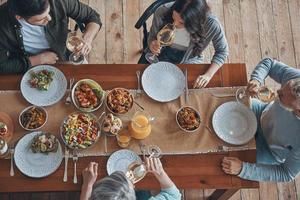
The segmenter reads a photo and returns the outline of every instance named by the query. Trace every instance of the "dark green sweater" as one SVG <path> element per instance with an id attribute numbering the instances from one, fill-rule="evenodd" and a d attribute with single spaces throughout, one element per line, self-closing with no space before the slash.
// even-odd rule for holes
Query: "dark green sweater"
<path id="1" fill-rule="evenodd" d="M 69 17 L 79 22 L 86 24 L 94 22 L 101 26 L 100 18 L 98 13 L 87 5 L 83 4 L 76 0 L 49 0 L 50 4 L 50 14 L 52 19 L 45 27 L 45 31 L 46 37 L 50 45 L 50 50 L 56 53 L 61 60 L 66 60 L 65 54 L 66 52 L 66 45 L 65 47 L 68 31 Z M 9 9 L 7 2 L 0 7 L 0 74 L 17 74 L 26 72 L 31 65 L 28 58 L 29 54 L 25 51 L 21 31 L 21 26 L 18 22 L 13 14 Z"/>

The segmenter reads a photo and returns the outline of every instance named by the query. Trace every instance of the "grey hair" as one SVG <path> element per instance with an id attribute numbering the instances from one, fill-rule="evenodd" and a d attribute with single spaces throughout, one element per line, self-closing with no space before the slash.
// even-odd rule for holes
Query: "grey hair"
<path id="1" fill-rule="evenodd" d="M 292 79 L 292 85 L 291 83 L 292 88 L 292 92 L 298 101 L 299 99 L 300 101 L 300 78 L 295 78 L 297 79 Z"/>
<path id="2" fill-rule="evenodd" d="M 118 171 L 96 182 L 93 187 L 92 194 L 90 200 L 136 200 L 135 192 L 133 186 L 131 186 L 132 183 L 128 180 L 123 172 Z"/>

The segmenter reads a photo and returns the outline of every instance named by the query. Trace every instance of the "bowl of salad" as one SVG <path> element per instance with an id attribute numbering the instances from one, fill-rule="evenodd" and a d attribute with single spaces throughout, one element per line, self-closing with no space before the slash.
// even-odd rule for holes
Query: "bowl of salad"
<path id="1" fill-rule="evenodd" d="M 100 137 L 101 127 L 96 116 L 90 113 L 76 112 L 75 112 L 66 117 L 63 122 L 61 126 L 60 131 L 62 139 L 67 146 L 72 149 L 85 149 L 90 147 L 94 144 L 95 144 L 99 137 Z"/>

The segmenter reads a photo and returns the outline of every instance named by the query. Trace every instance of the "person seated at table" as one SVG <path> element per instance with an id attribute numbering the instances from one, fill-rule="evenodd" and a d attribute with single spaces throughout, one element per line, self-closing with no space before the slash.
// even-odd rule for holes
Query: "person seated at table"
<path id="1" fill-rule="evenodd" d="M 166 61 L 174 63 L 181 63 L 198 64 L 203 62 L 203 52 L 211 41 L 215 50 L 209 69 L 203 75 L 199 75 L 194 84 L 194 88 L 201 88 L 206 86 L 217 71 L 224 63 L 229 53 L 228 44 L 222 27 L 216 16 L 212 14 L 206 0 L 176 0 L 175 3 L 171 2 L 163 5 L 156 10 L 153 20 L 148 39 L 148 47 L 141 57 L 138 63 L 148 63 L 148 62 L 144 55 L 148 52 L 151 52 L 156 55 L 160 61 Z M 171 46 L 163 47 L 163 49 L 157 38 L 157 34 L 162 27 L 169 23 L 174 23 L 175 27 L 175 37 Z"/>
<path id="2" fill-rule="evenodd" d="M 84 44 L 80 51 L 85 55 L 89 53 L 92 47 L 92 42 L 101 27 L 101 21 L 98 13 L 87 5 L 83 4 L 76 0 L 8 0 L 8 2 L 0 6 L 0 74 L 11 74 L 24 73 L 32 66 L 43 64 L 55 64 L 60 59 L 66 61 L 66 42 L 68 31 L 69 17 L 85 24 L 86 26 L 83 36 Z"/>
<path id="3" fill-rule="evenodd" d="M 80 200 L 114 200 L 118 199 L 127 200 L 135 200 L 136 196 L 133 183 L 126 177 L 124 173 L 119 171 L 115 172 L 108 176 L 96 182 L 97 177 L 98 173 L 98 163 L 90 162 L 88 167 L 84 169 L 82 173 L 83 179 L 83 183 L 81 193 Z M 160 193 L 156 196 L 152 197 L 146 197 L 146 199 L 155 200 L 181 200 L 181 194 L 175 185 L 171 180 L 163 169 L 161 161 L 157 158 L 146 158 L 146 165 L 148 172 L 152 172 L 160 184 L 161 189 Z"/>
<path id="4" fill-rule="evenodd" d="M 300 70 L 290 67 L 285 64 L 275 60 L 268 58 L 261 61 L 257 66 L 251 75 L 251 79 L 248 84 L 247 91 L 251 96 L 257 95 L 260 86 L 264 84 L 265 77 L 269 76 L 277 82 L 281 84 L 281 88 L 277 91 L 278 95 L 277 99 L 269 104 L 263 103 L 258 100 L 252 99 L 252 103 L 251 107 L 257 117 L 258 125 L 256 135 L 257 163 L 249 163 L 240 161 L 238 158 L 230 157 L 223 158 L 222 166 L 225 173 L 236 175 L 242 178 L 257 181 L 274 181 L 283 182 L 292 181 L 300 171 L 300 84 Z"/>

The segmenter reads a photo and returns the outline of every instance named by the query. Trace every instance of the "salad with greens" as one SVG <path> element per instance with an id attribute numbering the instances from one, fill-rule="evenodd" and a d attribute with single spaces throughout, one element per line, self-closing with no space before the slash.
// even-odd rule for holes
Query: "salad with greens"
<path id="1" fill-rule="evenodd" d="M 46 70 L 42 70 L 37 72 L 32 72 L 31 75 L 31 79 L 29 81 L 30 86 L 33 88 L 38 88 L 36 89 L 46 91 L 48 90 L 50 85 L 53 80 L 54 72 Z"/>

